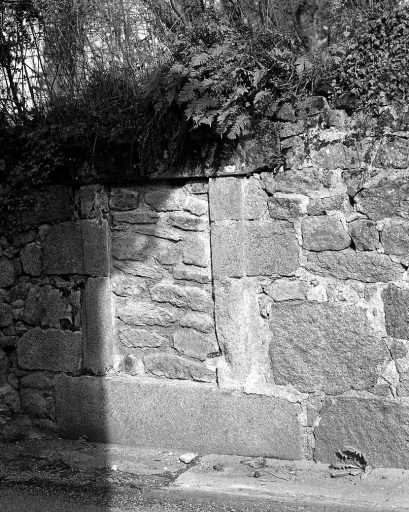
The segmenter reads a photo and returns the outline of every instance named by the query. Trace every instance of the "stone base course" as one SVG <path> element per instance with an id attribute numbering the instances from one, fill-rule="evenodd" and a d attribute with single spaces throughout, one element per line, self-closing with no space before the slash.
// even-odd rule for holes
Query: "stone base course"
<path id="1" fill-rule="evenodd" d="M 301 410 L 298 405 L 274 398 L 225 392 L 203 384 L 162 383 L 154 380 L 131 380 L 126 378 L 70 377 L 63 376 L 56 382 L 56 410 L 59 436 L 75 439 L 86 435 L 93 441 L 162 448 L 166 447 L 203 453 L 216 453 L 250 455 L 292 459 L 302 459 L 302 454 L 297 416 Z"/>

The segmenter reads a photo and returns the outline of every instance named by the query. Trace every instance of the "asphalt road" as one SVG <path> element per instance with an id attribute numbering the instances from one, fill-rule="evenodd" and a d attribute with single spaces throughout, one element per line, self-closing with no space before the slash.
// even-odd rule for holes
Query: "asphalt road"
<path id="1" fill-rule="evenodd" d="M 38 489 L 22 488 L 18 486 L 8 487 L 0 486 L 0 512 L 127 512 L 131 511 L 142 512 L 274 512 L 370 512 L 368 508 L 346 507 L 340 507 L 334 504 L 291 502 L 276 502 L 237 496 L 221 495 L 214 496 L 189 494 L 184 492 L 174 491 L 155 491 L 146 495 L 135 492 L 112 496 L 107 501 L 107 496 L 103 496 L 103 503 L 99 503 L 95 496 L 91 499 L 87 495 L 65 494 L 50 488 L 44 489 Z M 380 508 L 376 512 L 383 512 Z"/>

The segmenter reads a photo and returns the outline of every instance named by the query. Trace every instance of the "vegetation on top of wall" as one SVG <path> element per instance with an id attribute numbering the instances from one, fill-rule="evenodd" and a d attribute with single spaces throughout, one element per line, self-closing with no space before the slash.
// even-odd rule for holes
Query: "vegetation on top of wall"
<path id="1" fill-rule="evenodd" d="M 73 182 L 81 181 L 119 180 L 115 167 L 128 177 L 148 175 L 153 172 L 170 171 L 181 165 L 218 166 L 244 137 L 257 131 L 260 122 L 273 119 L 283 102 L 294 104 L 311 95 L 325 95 L 332 106 L 350 110 L 365 109 L 376 115 L 380 106 L 390 102 L 406 102 L 409 77 L 408 63 L 409 7 L 399 6 L 395 0 L 385 0 L 375 3 L 370 0 L 294 0 L 290 2 L 264 0 L 256 13 L 245 0 L 214 2 L 191 0 L 166 3 L 149 0 L 141 1 L 137 22 L 132 10 L 126 11 L 126 19 L 118 20 L 112 11 L 103 11 L 111 2 L 87 3 L 87 10 L 80 8 L 82 3 L 57 0 L 6 3 L 19 7 L 15 13 L 3 10 L 3 27 L 10 32 L 8 41 L 3 30 L 0 48 L 0 59 L 5 71 L 22 75 L 20 89 L 10 81 L 3 107 L 0 137 L 7 179 L 2 188 L 0 206 L 2 212 L 11 207 L 10 197 L 24 197 L 23 191 L 49 180 Z M 18 52 L 24 44 L 33 51 L 40 48 L 39 41 L 30 35 L 37 26 L 43 27 L 42 42 L 48 56 L 37 54 L 43 65 L 42 71 L 33 78 L 21 63 L 28 64 Z M 96 27 L 103 28 L 105 22 L 115 27 L 110 40 L 101 39 Z M 86 39 L 87 29 L 99 42 L 99 46 Z M 60 20 L 59 32 L 55 34 L 56 20 Z M 142 26 L 146 33 L 146 41 L 141 39 Z M 95 22 L 97 12 L 103 21 Z"/>

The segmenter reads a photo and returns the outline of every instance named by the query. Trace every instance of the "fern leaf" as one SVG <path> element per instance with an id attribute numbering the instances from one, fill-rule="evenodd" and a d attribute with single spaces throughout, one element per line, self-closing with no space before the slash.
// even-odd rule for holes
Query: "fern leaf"
<path id="1" fill-rule="evenodd" d="M 207 53 L 206 52 L 196 55 L 194 55 L 191 61 L 191 66 L 194 67 L 199 67 L 206 63 L 210 58 L 210 55 Z"/>

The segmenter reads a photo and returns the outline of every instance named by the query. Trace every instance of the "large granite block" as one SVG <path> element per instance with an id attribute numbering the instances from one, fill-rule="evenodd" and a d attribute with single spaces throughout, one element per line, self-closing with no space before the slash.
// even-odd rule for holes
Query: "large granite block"
<path id="1" fill-rule="evenodd" d="M 245 395 L 222 391 L 210 385 L 185 382 L 164 382 L 153 379 L 91 377 L 87 376 L 75 378 L 63 376 L 56 382 L 56 405 L 58 432 L 60 436 L 74 439 L 86 435 L 93 441 L 157 448 L 170 448 L 207 453 L 235 454 L 274 457 L 288 459 L 302 459 L 300 428 L 297 417 L 300 411 L 297 404 L 274 398 L 255 395 Z"/>
<path id="2" fill-rule="evenodd" d="M 347 445 L 355 447 L 365 453 L 371 465 L 377 467 L 388 467 L 409 469 L 409 452 L 408 448 L 409 432 L 409 407 L 396 402 L 384 400 L 349 398 L 327 399 L 321 414 L 321 419 L 319 425 L 315 430 L 316 446 L 314 457 L 317 461 L 328 463 L 338 461 L 334 453 Z"/>
<path id="3" fill-rule="evenodd" d="M 367 389 L 375 385 L 378 377 L 390 359 L 390 354 L 383 340 L 376 336 L 368 321 L 364 310 L 358 307 L 333 303 L 321 303 L 302 302 L 291 304 L 287 303 L 275 304 L 271 307 L 270 322 L 271 338 L 270 355 L 275 383 L 285 385 L 290 384 L 302 392 L 323 391 L 328 394 L 340 394 L 351 389 L 360 390 Z"/>

